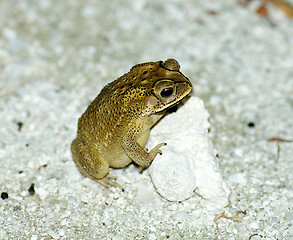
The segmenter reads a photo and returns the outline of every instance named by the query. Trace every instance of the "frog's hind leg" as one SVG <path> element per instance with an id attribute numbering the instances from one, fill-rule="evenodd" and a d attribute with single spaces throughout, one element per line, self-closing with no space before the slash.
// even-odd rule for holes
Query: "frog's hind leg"
<path id="1" fill-rule="evenodd" d="M 107 161 L 105 161 L 99 157 L 99 154 L 94 152 L 94 149 L 91 155 L 81 139 L 75 138 L 77 139 L 74 139 L 71 145 L 71 150 L 73 159 L 77 167 L 82 174 L 87 177 L 97 182 L 106 187 L 110 185 L 117 187 L 123 190 L 123 187 L 117 183 L 109 179 L 112 178 L 116 178 L 110 174 L 109 173 L 109 165 Z"/>

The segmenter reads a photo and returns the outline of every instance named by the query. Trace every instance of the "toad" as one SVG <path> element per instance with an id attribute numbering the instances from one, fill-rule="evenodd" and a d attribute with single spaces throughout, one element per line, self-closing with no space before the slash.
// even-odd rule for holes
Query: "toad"
<path id="1" fill-rule="evenodd" d="M 192 83 L 180 71 L 180 66 L 175 59 L 169 59 L 165 61 L 149 62 L 135 65 L 130 71 L 114 81 L 105 86 L 79 119 L 78 124 L 77 136 L 73 141 L 71 145 L 72 156 L 75 163 L 82 174 L 99 183 L 106 187 L 110 185 L 123 189 L 122 186 L 114 181 L 115 177 L 109 173 L 109 167 L 116 168 L 122 168 L 128 165 L 133 161 L 139 166 L 139 172 L 151 165 L 157 154 L 162 154 L 161 148 L 166 143 L 160 143 L 148 152 L 145 148 L 151 129 L 158 120 L 163 117 L 167 109 L 182 101 L 192 90 Z"/>

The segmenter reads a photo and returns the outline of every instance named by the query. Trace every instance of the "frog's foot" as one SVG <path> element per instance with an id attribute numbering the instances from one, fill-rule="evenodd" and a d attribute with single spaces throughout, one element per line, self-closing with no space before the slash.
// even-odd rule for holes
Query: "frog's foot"
<path id="1" fill-rule="evenodd" d="M 119 188 L 123 191 L 124 191 L 124 188 L 119 184 L 111 180 L 112 179 L 114 179 L 115 181 L 116 177 L 114 175 L 110 174 L 107 175 L 107 176 L 102 179 L 96 180 L 97 182 L 107 188 L 110 186 L 113 186 Z"/>
<path id="2" fill-rule="evenodd" d="M 149 154 L 149 158 L 151 159 L 150 165 L 152 161 L 153 161 L 157 154 L 158 154 L 162 155 L 162 151 L 161 151 L 160 147 L 167 145 L 166 143 L 161 143 L 159 144 L 152 149 L 148 154 Z M 141 172 L 147 167 L 143 166 L 139 166 L 139 173 L 143 173 Z"/>
<path id="3" fill-rule="evenodd" d="M 162 150 L 161 152 L 160 147 L 167 145 L 166 143 L 161 143 L 159 144 L 152 149 L 149 153 L 150 158 L 153 160 L 156 156 L 158 154 L 162 155 Z"/>

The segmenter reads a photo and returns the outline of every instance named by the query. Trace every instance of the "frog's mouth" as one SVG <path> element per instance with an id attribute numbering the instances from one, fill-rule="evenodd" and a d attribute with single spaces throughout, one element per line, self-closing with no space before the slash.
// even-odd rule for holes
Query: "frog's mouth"
<path id="1" fill-rule="evenodd" d="M 191 96 L 191 91 L 190 93 L 181 98 L 181 100 L 174 102 L 163 110 L 162 111 L 158 111 L 158 113 L 164 111 L 166 111 L 168 113 L 176 112 L 178 108 L 178 105 L 183 102 L 186 102 Z"/>

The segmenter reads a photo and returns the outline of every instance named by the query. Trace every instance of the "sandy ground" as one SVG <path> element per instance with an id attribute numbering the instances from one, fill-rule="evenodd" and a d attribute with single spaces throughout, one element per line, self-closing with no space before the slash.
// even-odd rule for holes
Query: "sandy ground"
<path id="1" fill-rule="evenodd" d="M 293 140 L 293 22 L 273 6 L 269 5 L 269 20 L 256 14 L 260 1 L 256 0 L 246 7 L 242 7 L 235 1 L 197 1 L 193 0 L 147 1 L 110 1 L 78 0 L 52 1 L 44 0 L 0 1 L 0 151 L 0 239 L 195 239 L 293 239 L 293 142 L 280 140 Z M 132 165 L 124 169 L 112 171 L 127 191 L 123 192 L 116 188 L 105 189 L 96 183 L 80 175 L 71 158 L 70 144 L 76 133 L 77 119 L 104 85 L 128 71 L 134 64 L 149 61 L 165 60 L 170 57 L 177 59 L 181 65 L 182 72 L 189 77 L 195 88 L 195 94 L 203 100 L 210 114 L 210 137 L 218 153 L 223 177 L 231 189 L 230 204 L 224 208 L 217 208 L 210 202 L 196 195 L 182 203 L 166 201 L 155 192 L 148 173 L 139 174 L 136 167 Z M 216 216 L 222 216 L 215 221 Z"/>

